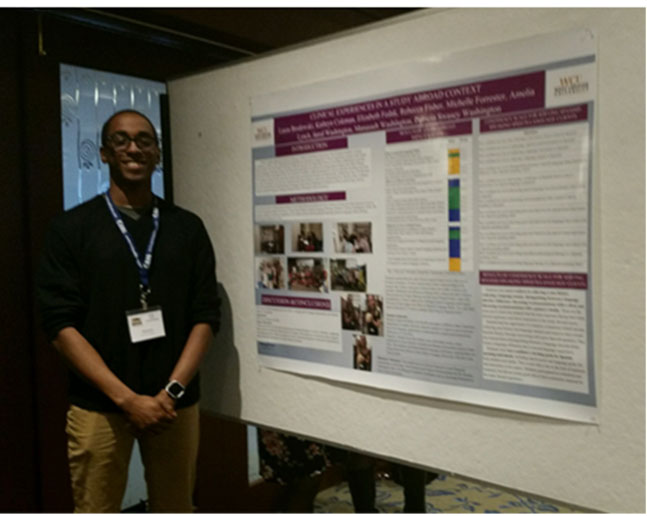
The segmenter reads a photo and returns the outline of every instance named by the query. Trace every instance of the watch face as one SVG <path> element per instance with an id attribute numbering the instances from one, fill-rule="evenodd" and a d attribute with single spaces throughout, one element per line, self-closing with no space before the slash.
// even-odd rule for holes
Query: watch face
<path id="1" fill-rule="evenodd" d="M 167 388 L 167 389 L 174 397 L 178 397 L 182 395 L 184 391 L 184 389 L 179 383 L 175 382 L 170 384 Z"/>

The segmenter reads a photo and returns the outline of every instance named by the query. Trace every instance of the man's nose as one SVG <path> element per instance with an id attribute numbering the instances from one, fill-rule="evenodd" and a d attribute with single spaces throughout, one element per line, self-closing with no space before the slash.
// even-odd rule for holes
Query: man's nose
<path id="1" fill-rule="evenodd" d="M 141 150 L 136 143 L 134 139 L 130 139 L 127 145 L 125 150 L 128 152 L 141 152 Z"/>

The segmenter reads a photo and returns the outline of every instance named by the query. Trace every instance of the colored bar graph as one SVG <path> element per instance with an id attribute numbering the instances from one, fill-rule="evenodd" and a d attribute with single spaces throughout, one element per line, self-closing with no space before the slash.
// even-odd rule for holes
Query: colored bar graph
<path id="1" fill-rule="evenodd" d="M 460 173 L 460 149 L 448 149 L 448 175 L 456 175 Z"/>
<path id="2" fill-rule="evenodd" d="M 459 180 L 455 179 L 456 180 L 449 180 L 448 195 L 449 221 L 454 222 L 460 221 L 460 185 Z"/>
<path id="3" fill-rule="evenodd" d="M 449 271 L 457 272 L 461 272 L 461 251 L 460 226 L 449 226 Z M 448 221 L 453 223 L 460 222 L 460 178 L 448 179 Z M 449 176 L 455 176 L 460 174 L 460 148 L 448 149 L 448 172 Z"/>
<path id="4" fill-rule="evenodd" d="M 452 210 L 452 209 L 459 210 L 460 208 L 460 188 L 458 180 L 450 181 L 448 192 L 449 198 L 449 209 Z M 455 184 L 455 186 L 452 185 L 453 181 Z"/>
<path id="5" fill-rule="evenodd" d="M 461 254 L 460 227 L 449 227 L 449 271 L 461 271 Z"/>

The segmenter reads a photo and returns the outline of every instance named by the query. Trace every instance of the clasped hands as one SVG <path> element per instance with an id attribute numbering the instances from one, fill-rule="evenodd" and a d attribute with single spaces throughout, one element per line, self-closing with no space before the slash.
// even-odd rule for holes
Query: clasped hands
<path id="1" fill-rule="evenodd" d="M 129 424 L 131 432 L 138 436 L 146 433 L 150 433 L 156 435 L 171 427 L 170 426 L 177 417 L 177 413 L 175 409 L 175 402 L 163 389 L 155 396 L 134 394 L 128 398 L 120 405 Z"/>

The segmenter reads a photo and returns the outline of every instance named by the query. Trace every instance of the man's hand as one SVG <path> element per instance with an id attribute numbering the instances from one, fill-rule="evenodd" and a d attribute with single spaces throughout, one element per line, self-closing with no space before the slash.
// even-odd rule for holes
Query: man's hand
<path id="1" fill-rule="evenodd" d="M 172 415 L 173 419 L 177 416 L 175 409 L 175 400 L 171 398 L 169 394 L 167 393 L 165 389 L 163 389 L 153 398 L 156 399 L 164 409 L 166 413 Z"/>
<path id="2" fill-rule="evenodd" d="M 165 430 L 174 421 L 177 416 L 174 406 L 173 400 L 163 390 L 154 397 L 136 394 L 128 398 L 121 404 L 121 408 L 136 433 L 149 432 L 157 434 Z"/>

